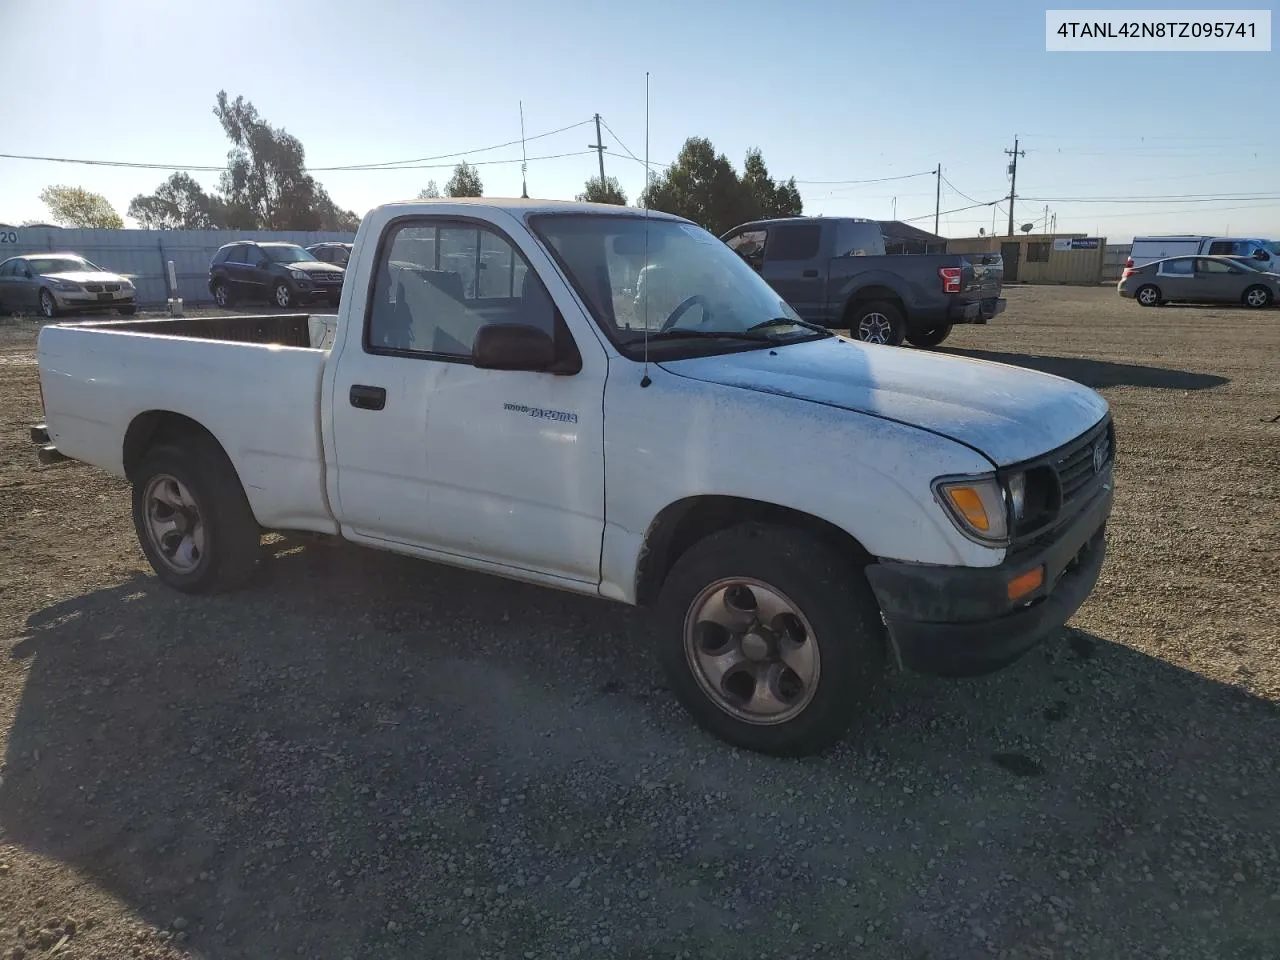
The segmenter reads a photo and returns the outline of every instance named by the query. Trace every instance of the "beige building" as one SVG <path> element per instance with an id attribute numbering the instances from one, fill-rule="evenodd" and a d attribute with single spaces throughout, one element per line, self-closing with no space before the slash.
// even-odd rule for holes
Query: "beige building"
<path id="1" fill-rule="evenodd" d="M 1000 253 L 1004 264 L 1004 281 L 1008 283 L 1096 285 L 1102 282 L 1107 239 L 1079 234 L 1021 234 L 1014 237 L 1000 236 L 985 236 L 947 240 L 947 253 Z"/>

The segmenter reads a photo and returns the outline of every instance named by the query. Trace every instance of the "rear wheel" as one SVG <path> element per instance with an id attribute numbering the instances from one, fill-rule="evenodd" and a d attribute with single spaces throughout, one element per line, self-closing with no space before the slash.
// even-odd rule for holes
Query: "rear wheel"
<path id="1" fill-rule="evenodd" d="M 901 345 L 905 336 L 905 321 L 901 311 L 896 305 L 887 301 L 874 301 L 857 305 L 853 310 L 850 322 L 850 332 L 852 337 L 863 342 L 896 346 Z"/>
<path id="2" fill-rule="evenodd" d="M 952 330 L 952 324 L 944 324 L 937 327 L 909 332 L 906 336 L 907 341 L 916 347 L 929 348 L 937 346 L 947 338 Z"/>
<path id="3" fill-rule="evenodd" d="M 47 319 L 55 319 L 59 314 L 59 309 L 56 300 L 50 291 L 46 289 L 42 289 L 39 294 L 38 302 L 41 314 Z"/>
<path id="4" fill-rule="evenodd" d="M 1251 308 L 1265 308 L 1271 304 L 1273 297 L 1271 291 L 1264 287 L 1260 286 L 1252 286 L 1246 290 L 1243 296 L 1243 301 L 1245 305 Z"/>
<path id="5" fill-rule="evenodd" d="M 226 282 L 219 281 L 214 284 L 213 291 L 214 300 L 218 307 L 224 309 L 231 307 L 233 303 L 233 299 L 231 291 Z"/>
<path id="6" fill-rule="evenodd" d="M 158 577 L 172 588 L 189 593 L 210 593 L 232 589 L 244 583 L 253 573 L 260 555 L 261 534 L 234 468 L 222 450 L 212 441 L 197 437 L 177 445 L 158 446 L 147 453 L 133 474 L 133 518 L 139 542 Z"/>
<path id="7" fill-rule="evenodd" d="M 735 746 L 774 755 L 804 755 L 820 752 L 840 739 L 883 679 L 886 642 L 879 609 L 861 571 L 824 544 L 796 529 L 749 523 L 704 538 L 679 558 L 663 585 L 661 603 L 663 623 L 657 652 L 677 698 L 703 728 Z"/>
<path id="8" fill-rule="evenodd" d="M 1146 307 L 1158 306 L 1162 301 L 1160 290 L 1154 285 L 1147 284 L 1143 286 L 1136 291 L 1135 298 L 1139 304 Z"/>
<path id="9" fill-rule="evenodd" d="M 291 289 L 285 281 L 279 281 L 274 289 L 274 301 L 277 306 L 283 309 L 289 308 L 293 303 L 294 297 Z"/>

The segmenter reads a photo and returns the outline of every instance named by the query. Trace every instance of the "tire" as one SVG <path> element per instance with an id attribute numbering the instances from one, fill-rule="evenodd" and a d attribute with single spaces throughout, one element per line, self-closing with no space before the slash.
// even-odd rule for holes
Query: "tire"
<path id="1" fill-rule="evenodd" d="M 131 316 L 136 314 L 136 305 L 132 306 L 120 307 L 117 310 L 118 314 L 125 316 Z"/>
<path id="2" fill-rule="evenodd" d="M 48 289 L 41 289 L 38 296 L 38 303 L 41 315 L 47 319 L 51 320 L 57 318 L 60 313 L 56 300 Z"/>
<path id="3" fill-rule="evenodd" d="M 678 559 L 666 579 L 660 597 L 659 660 L 678 699 L 701 727 L 736 747 L 777 756 L 801 756 L 822 752 L 841 738 L 883 680 L 887 643 L 879 608 L 860 570 L 812 536 L 790 528 L 752 523 L 713 534 L 693 545 Z M 783 630 L 761 630 L 757 621 L 738 638 L 708 618 L 708 614 L 728 615 L 731 621 L 745 623 L 752 615 L 735 614 L 730 600 L 745 585 L 758 610 L 771 607 L 792 611 L 774 615 L 770 624 Z M 719 686 L 703 665 L 719 649 L 727 656 L 747 656 L 721 674 Z M 774 690 L 766 702 L 773 714 L 743 709 L 748 690 Z M 808 643 L 812 656 L 784 663 L 778 656 L 785 644 L 794 656 Z M 809 665 L 809 683 L 789 668 L 792 662 Z M 752 682 L 753 674 L 773 677 L 773 683 Z M 738 599 L 738 611 L 752 606 Z M 804 643 L 792 645 L 795 637 L 808 638 Z"/>
<path id="4" fill-rule="evenodd" d="M 952 324 L 944 324 L 937 327 L 919 330 L 907 333 L 906 338 L 913 346 L 924 348 L 931 348 L 940 345 L 949 335 L 952 331 Z"/>
<path id="5" fill-rule="evenodd" d="M 293 292 L 288 283 L 280 280 L 275 286 L 273 290 L 273 301 L 276 306 L 282 309 L 287 309 L 294 305 L 294 297 Z"/>
<path id="6" fill-rule="evenodd" d="M 1260 285 L 1256 285 L 1248 288 L 1244 293 L 1242 298 L 1245 305 L 1250 308 L 1259 309 L 1269 307 L 1273 300 L 1273 296 L 1270 290 Z"/>
<path id="7" fill-rule="evenodd" d="M 215 302 L 220 309 L 229 309 L 234 303 L 234 299 L 230 287 L 223 281 L 216 281 L 212 291 Z"/>
<path id="8" fill-rule="evenodd" d="M 1161 292 L 1157 286 L 1151 284 L 1140 287 L 1135 294 L 1135 298 L 1139 305 L 1146 307 L 1159 306 L 1162 302 Z"/>
<path id="9" fill-rule="evenodd" d="M 210 439 L 195 437 L 175 444 L 158 446 L 148 451 L 133 474 L 132 514 L 139 543 L 160 580 L 179 591 L 194 594 L 223 592 L 243 585 L 252 576 L 261 553 L 261 531 L 253 515 L 236 472 L 223 451 Z"/>
<path id="10" fill-rule="evenodd" d="M 901 310 L 894 304 L 887 301 L 872 301 L 854 306 L 850 320 L 850 333 L 853 338 L 863 342 L 900 346 L 905 338 L 905 320 Z"/>

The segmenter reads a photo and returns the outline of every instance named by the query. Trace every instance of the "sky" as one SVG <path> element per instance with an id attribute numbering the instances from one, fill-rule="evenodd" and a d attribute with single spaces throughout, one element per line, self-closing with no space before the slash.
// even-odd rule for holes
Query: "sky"
<path id="1" fill-rule="evenodd" d="M 882 2 L 650 0 L 642 5 L 560 0 L 556 3 L 311 0 L 239 6 L 193 0 L 0 0 L 0 60 L 10 81 L 0 102 L 0 153 L 161 164 L 221 166 L 229 146 L 212 111 L 218 90 L 250 99 L 264 118 L 301 139 L 309 167 L 339 205 L 362 214 L 377 204 L 414 197 L 432 178 L 443 186 L 458 159 L 476 163 L 489 196 L 520 196 L 520 106 L 523 102 L 530 196 L 570 200 L 598 170 L 593 115 L 604 120 L 605 167 L 634 201 L 644 181 L 646 145 L 646 70 L 649 78 L 648 154 L 655 164 L 672 161 L 687 136 L 706 137 L 740 169 L 746 150 L 759 146 L 774 178 L 796 178 L 807 213 L 905 220 L 932 229 L 936 179 L 917 175 L 943 165 L 941 234 L 963 236 L 1007 228 L 1006 206 L 957 209 L 1009 196 L 1006 149 L 1020 142 L 1015 222 L 1045 225 L 1046 205 L 1058 232 L 1081 232 L 1121 242 L 1143 232 L 1280 236 L 1279 53 L 1046 53 L 1045 5 L 1018 0 L 959 5 L 941 0 Z M 123 216 L 134 195 L 152 192 L 171 172 L 0 158 L 0 224 L 50 218 L 38 195 L 44 186 L 64 182 L 104 194 Z M 436 157 L 434 168 L 326 172 L 319 168 Z M 1254 192 L 1274 200 L 1212 199 Z M 210 189 L 217 173 L 192 173 Z M 1164 0 L 1164 9 L 1195 7 Z"/>

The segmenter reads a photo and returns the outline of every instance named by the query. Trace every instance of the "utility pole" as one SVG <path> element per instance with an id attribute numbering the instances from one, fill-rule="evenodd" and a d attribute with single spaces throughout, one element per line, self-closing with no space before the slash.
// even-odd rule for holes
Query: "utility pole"
<path id="1" fill-rule="evenodd" d="M 1018 148 L 1018 139 L 1016 136 L 1013 150 L 1005 149 L 1004 152 L 1012 157 L 1012 162 L 1008 165 L 1008 170 L 1011 176 L 1011 188 L 1009 198 L 1008 231 L 1008 236 L 1014 236 L 1014 203 L 1016 196 L 1016 179 L 1017 161 L 1019 156 L 1025 157 L 1025 150 L 1021 151 Z"/>
<path id="2" fill-rule="evenodd" d="M 934 235 L 938 235 L 939 228 L 940 210 L 941 172 L 941 166 L 939 162 L 936 168 L 936 187 L 935 210 L 935 226 Z"/>
<path id="3" fill-rule="evenodd" d="M 1048 233 L 1049 227 L 1049 209 L 1047 203 L 1044 208 L 1044 232 Z"/>
<path id="4" fill-rule="evenodd" d="M 603 143 L 601 133 L 601 120 L 600 116 L 597 112 L 594 117 L 596 132 L 596 143 L 587 145 L 589 148 L 597 151 L 599 164 L 599 175 L 602 190 L 605 184 L 605 173 L 603 159 L 603 153 L 607 148 Z"/>
<path id="5" fill-rule="evenodd" d="M 522 162 L 521 170 L 522 176 L 522 198 L 528 199 L 527 186 L 527 158 L 522 101 L 519 101 L 520 122 L 521 130 Z"/>

